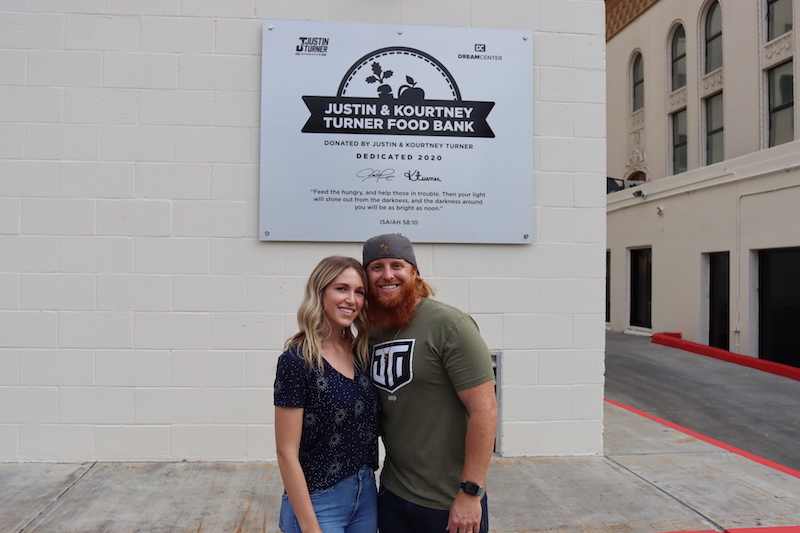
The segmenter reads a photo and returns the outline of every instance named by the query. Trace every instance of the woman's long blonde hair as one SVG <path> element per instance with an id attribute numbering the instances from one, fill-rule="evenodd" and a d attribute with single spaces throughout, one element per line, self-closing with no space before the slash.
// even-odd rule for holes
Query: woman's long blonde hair
<path id="1" fill-rule="evenodd" d="M 300 354 L 311 369 L 320 371 L 323 367 L 322 346 L 323 336 L 328 326 L 323 307 L 323 292 L 346 268 L 354 268 L 361 278 L 365 292 L 368 286 L 367 275 L 360 262 L 353 258 L 342 256 L 331 256 L 321 260 L 309 277 L 305 290 L 304 298 L 297 312 L 299 331 L 285 342 L 284 349 L 298 347 Z M 356 330 L 355 336 L 351 328 L 345 328 L 344 335 L 349 341 L 356 365 L 365 371 L 369 364 L 368 344 L 370 327 L 367 317 L 366 309 L 362 309 L 352 324 Z"/>

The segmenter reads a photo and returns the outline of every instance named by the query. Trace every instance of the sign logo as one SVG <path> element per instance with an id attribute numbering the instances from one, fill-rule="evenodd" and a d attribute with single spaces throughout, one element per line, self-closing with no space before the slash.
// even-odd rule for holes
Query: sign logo
<path id="1" fill-rule="evenodd" d="M 311 115 L 301 130 L 306 133 L 377 134 L 494 138 L 494 133 L 486 120 L 495 102 L 472 101 L 464 100 L 456 82 L 445 66 L 429 54 L 412 48 L 400 47 L 388 47 L 371 52 L 354 63 L 341 80 L 336 96 L 302 96 Z"/>
<path id="2" fill-rule="evenodd" d="M 486 52 L 486 45 L 484 44 L 475 44 L 475 52 L 483 53 Z"/>
<path id="3" fill-rule="evenodd" d="M 327 55 L 329 41 L 329 37 L 299 37 L 299 44 L 295 47 L 296 55 L 319 55 L 323 56 Z"/>
<path id="4" fill-rule="evenodd" d="M 373 382 L 376 387 L 392 394 L 413 380 L 412 366 L 414 339 L 400 339 L 377 344 L 373 348 L 371 366 L 371 373 Z"/>

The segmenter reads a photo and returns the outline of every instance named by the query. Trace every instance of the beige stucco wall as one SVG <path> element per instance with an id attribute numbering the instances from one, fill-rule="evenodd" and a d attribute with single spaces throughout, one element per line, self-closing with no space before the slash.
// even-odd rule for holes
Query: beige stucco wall
<path id="1" fill-rule="evenodd" d="M 766 69 L 794 57 L 796 33 L 791 31 L 769 43 L 765 43 L 765 2 L 722 0 L 723 68 L 703 75 L 704 23 L 709 1 L 661 0 L 607 42 L 608 177 L 623 179 L 638 169 L 647 173 L 647 184 L 607 195 L 608 249 L 611 255 L 610 281 L 611 305 L 610 330 L 648 333 L 669 331 L 682 333 L 687 340 L 708 344 L 708 259 L 705 253 L 730 252 L 730 346 L 732 351 L 756 356 L 758 339 L 757 280 L 757 249 L 800 246 L 798 199 L 800 184 L 798 141 L 767 149 Z M 652 328 L 643 330 L 629 326 L 629 249 L 652 247 Z M 725 161 L 705 166 L 703 98 L 723 90 Z M 688 120 L 688 172 L 671 176 L 670 113 L 685 106 Z M 682 23 L 686 32 L 687 80 L 685 89 L 670 93 L 670 45 L 675 26 Z M 630 114 L 630 65 L 635 51 L 644 56 L 645 106 L 638 114 Z M 794 21 L 797 28 L 798 2 L 794 2 Z M 646 198 L 632 196 L 635 189 L 646 193 Z M 794 105 L 796 125 L 800 106 Z M 642 153 L 634 153 L 633 146 L 641 147 Z"/>
<path id="2" fill-rule="evenodd" d="M 686 340 L 708 344 L 708 267 L 706 253 L 730 251 L 730 307 L 730 350 L 740 354 L 757 355 L 757 250 L 800 246 L 800 169 L 800 140 L 784 145 L 731 160 L 608 195 L 608 248 L 611 254 L 611 329 L 615 331 L 637 330 L 629 327 L 629 249 L 651 246 L 653 255 L 652 332 L 681 332 Z M 644 199 L 632 196 L 632 190 L 644 190 L 648 196 Z"/>
<path id="3" fill-rule="evenodd" d="M 721 1 L 723 28 L 723 68 L 708 75 L 703 74 L 703 26 L 709 2 L 690 0 L 661 0 L 607 42 L 607 89 L 608 177 L 626 179 L 631 173 L 630 102 L 630 70 L 634 51 L 641 52 L 644 58 L 645 88 L 644 122 L 645 170 L 650 180 L 670 175 L 670 133 L 669 114 L 676 109 L 686 107 L 689 137 L 688 154 L 688 169 L 705 166 L 702 98 L 724 89 L 725 141 L 725 159 L 731 159 L 761 149 L 765 144 L 764 108 L 766 96 L 763 91 L 762 69 L 791 56 L 772 54 L 762 44 L 764 31 L 762 2 Z M 670 45 L 674 29 L 678 23 L 683 24 L 686 34 L 686 91 L 670 92 Z M 793 50 L 794 37 L 791 33 L 787 37 Z M 795 5 L 795 21 L 799 17 Z"/>

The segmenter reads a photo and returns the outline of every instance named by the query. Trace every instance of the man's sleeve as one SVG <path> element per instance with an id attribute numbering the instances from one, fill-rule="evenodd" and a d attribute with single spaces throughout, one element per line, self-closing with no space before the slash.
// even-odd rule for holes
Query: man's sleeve
<path id="1" fill-rule="evenodd" d="M 488 348 L 480 333 L 477 325 L 470 315 L 464 315 L 456 324 L 446 341 L 443 353 L 444 367 L 456 391 L 462 391 L 494 379 L 494 374 L 491 359 Z"/>

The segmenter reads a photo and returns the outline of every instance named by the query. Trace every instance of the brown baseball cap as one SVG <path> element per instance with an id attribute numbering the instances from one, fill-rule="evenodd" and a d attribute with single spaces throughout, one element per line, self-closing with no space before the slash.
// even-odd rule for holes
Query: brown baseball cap
<path id="1" fill-rule="evenodd" d="M 366 241 L 363 246 L 363 258 L 362 263 L 365 268 L 374 260 L 382 258 L 395 258 L 402 259 L 417 267 L 416 259 L 411 241 L 407 238 L 397 233 L 379 235 L 371 238 Z"/>

